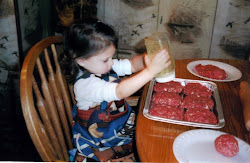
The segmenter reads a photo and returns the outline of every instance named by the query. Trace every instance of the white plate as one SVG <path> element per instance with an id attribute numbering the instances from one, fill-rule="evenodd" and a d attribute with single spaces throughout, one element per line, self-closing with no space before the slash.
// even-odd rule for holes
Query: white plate
<path id="1" fill-rule="evenodd" d="M 198 130 L 193 130 L 187 131 L 179 135 L 175 140 L 173 144 L 173 151 L 175 156 L 178 161 L 179 162 L 183 163 L 190 162 L 218 162 L 222 163 L 226 162 L 227 163 L 249 163 L 250 161 L 250 145 L 240 139 L 236 137 L 235 137 L 238 142 L 239 148 L 239 153 L 236 155 L 232 157 L 227 157 L 217 152 L 215 148 L 214 143 L 215 139 L 219 136 L 226 133 L 214 130 L 204 129 L 196 129 Z"/>
<path id="2" fill-rule="evenodd" d="M 187 66 L 188 71 L 194 75 L 204 79 L 214 81 L 221 82 L 225 82 L 234 81 L 239 79 L 243 76 L 242 75 L 241 71 L 236 68 L 235 67 L 228 64 L 216 61 L 206 60 L 197 60 L 199 61 L 194 61 L 189 63 Z M 203 65 L 207 65 L 210 64 L 218 67 L 222 69 L 227 73 L 228 77 L 226 79 L 222 80 L 213 79 L 205 77 L 198 75 L 197 70 L 196 72 L 195 66 L 199 64 Z"/>

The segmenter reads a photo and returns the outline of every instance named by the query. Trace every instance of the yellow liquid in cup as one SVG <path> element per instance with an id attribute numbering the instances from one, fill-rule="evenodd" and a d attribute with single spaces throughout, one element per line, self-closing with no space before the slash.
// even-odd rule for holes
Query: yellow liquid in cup
<path id="1" fill-rule="evenodd" d="M 166 33 L 162 32 L 158 32 L 153 34 L 147 38 L 145 38 L 145 43 L 147 51 L 149 58 L 151 58 L 161 50 L 163 49 L 167 49 L 170 57 L 171 63 L 171 65 L 170 65 L 166 68 L 156 75 L 156 78 L 165 78 L 173 76 L 174 79 L 175 73 L 175 63 L 174 58 L 170 50 L 168 37 L 167 37 Z"/>

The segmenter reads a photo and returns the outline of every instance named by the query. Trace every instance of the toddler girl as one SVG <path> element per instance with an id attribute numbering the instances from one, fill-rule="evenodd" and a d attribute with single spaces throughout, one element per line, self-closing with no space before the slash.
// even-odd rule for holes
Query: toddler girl
<path id="1" fill-rule="evenodd" d="M 149 59 L 147 55 L 139 55 L 131 59 L 117 60 L 112 57 L 116 53 L 117 43 L 117 37 L 114 31 L 111 27 L 96 19 L 90 18 L 86 18 L 75 22 L 66 30 L 64 38 L 64 53 L 60 55 L 59 60 L 62 70 L 65 75 L 68 82 L 73 84 L 76 104 L 73 109 L 74 124 L 73 127 L 73 140 L 76 148 L 70 151 L 74 158 L 75 152 L 85 157 L 92 158 L 99 161 L 97 151 L 103 151 L 109 148 L 129 144 L 133 138 L 135 114 L 131 108 L 124 99 L 135 93 L 148 82 L 158 73 L 170 64 L 169 57 L 166 50 L 160 51 L 153 59 Z M 139 72 L 134 75 L 119 82 L 118 76 L 130 75 L 135 72 Z"/>

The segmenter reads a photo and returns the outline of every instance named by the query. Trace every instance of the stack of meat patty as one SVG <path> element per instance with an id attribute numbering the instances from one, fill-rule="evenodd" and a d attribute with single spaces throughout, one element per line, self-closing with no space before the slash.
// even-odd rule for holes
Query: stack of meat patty
<path id="1" fill-rule="evenodd" d="M 214 102 L 211 98 L 212 94 L 211 90 L 199 83 L 188 83 L 183 86 L 180 82 L 174 81 L 163 83 L 156 83 L 154 87 L 153 97 L 152 98 L 151 107 L 148 113 L 154 116 L 170 119 L 200 123 L 211 124 L 217 124 L 217 118 L 213 112 Z"/>

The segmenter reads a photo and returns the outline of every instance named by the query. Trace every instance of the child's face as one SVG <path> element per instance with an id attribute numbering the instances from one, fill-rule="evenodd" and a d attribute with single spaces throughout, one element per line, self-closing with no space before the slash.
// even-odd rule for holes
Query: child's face
<path id="1" fill-rule="evenodd" d="M 76 60 L 78 64 L 90 72 L 99 75 L 104 74 L 110 71 L 112 67 L 113 63 L 113 62 L 112 58 L 116 51 L 115 47 L 112 45 L 100 53 L 89 58 L 85 59 L 81 58 Z"/>

